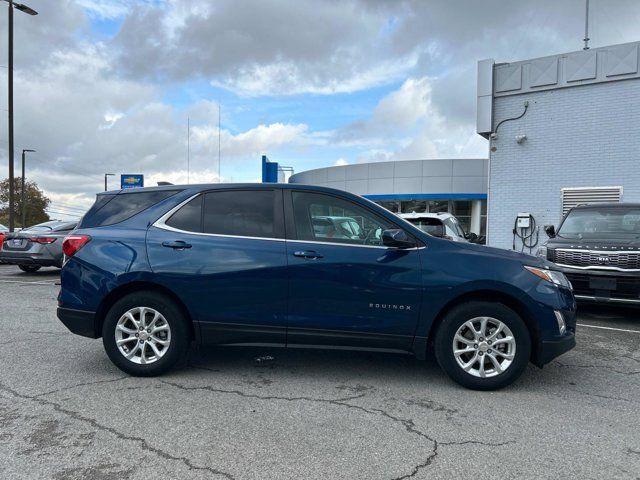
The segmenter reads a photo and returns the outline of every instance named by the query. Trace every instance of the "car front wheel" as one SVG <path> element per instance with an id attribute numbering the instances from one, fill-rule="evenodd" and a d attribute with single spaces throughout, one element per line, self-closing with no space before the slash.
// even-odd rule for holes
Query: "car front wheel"
<path id="1" fill-rule="evenodd" d="M 109 357 L 118 368 L 133 376 L 156 376 L 167 372 L 183 360 L 187 352 L 189 344 L 189 330 L 187 326 L 187 319 L 180 309 L 174 302 L 162 295 L 155 292 L 137 292 L 126 296 L 115 303 L 107 313 L 103 326 L 103 345 Z"/>
<path id="2" fill-rule="evenodd" d="M 495 390 L 511 384 L 522 374 L 528 365 L 531 349 L 530 335 L 524 322 L 515 312 L 503 304 L 490 302 L 468 302 L 455 307 L 445 317 L 440 325 L 435 338 L 435 352 L 437 360 L 442 369 L 456 382 L 467 388 L 478 390 Z"/>

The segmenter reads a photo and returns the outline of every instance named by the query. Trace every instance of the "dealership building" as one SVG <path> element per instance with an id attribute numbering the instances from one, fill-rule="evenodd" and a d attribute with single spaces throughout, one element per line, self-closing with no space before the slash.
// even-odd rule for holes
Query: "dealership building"
<path id="1" fill-rule="evenodd" d="M 489 140 L 489 165 L 487 243 L 496 247 L 513 248 L 515 219 L 521 214 L 531 215 L 535 222 L 532 242 L 539 234 L 540 244 L 546 237 L 541 227 L 548 224 L 558 225 L 564 212 L 576 204 L 604 201 L 640 202 L 640 42 L 636 42 L 508 63 L 497 63 L 491 59 L 478 62 L 477 95 L 477 132 Z M 523 248 L 520 239 L 516 238 L 516 250 Z"/>
<path id="2" fill-rule="evenodd" d="M 289 182 L 325 186 L 347 191 L 363 196 L 381 205 L 395 213 L 449 212 L 454 214 L 466 230 L 484 236 L 486 221 L 487 184 L 488 163 L 486 159 L 435 159 L 433 160 L 419 160 L 364 163 L 315 169 L 294 174 L 289 178 Z"/>

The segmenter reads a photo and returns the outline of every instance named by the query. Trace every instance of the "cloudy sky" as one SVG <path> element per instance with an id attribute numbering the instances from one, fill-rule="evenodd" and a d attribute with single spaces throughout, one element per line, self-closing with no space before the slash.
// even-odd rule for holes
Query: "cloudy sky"
<path id="1" fill-rule="evenodd" d="M 159 180 L 187 182 L 187 117 L 191 124 L 190 182 L 259 181 L 261 154 L 299 171 L 325 166 L 369 161 L 487 156 L 487 145 L 475 132 L 476 60 L 490 57 L 505 62 L 581 49 L 584 24 L 584 0 L 458 0 L 313 0 L 23 0 L 41 13 L 35 17 L 15 12 L 15 96 L 16 160 L 22 147 L 38 150 L 28 158 L 28 176 L 36 180 L 52 199 L 52 216 L 73 215 L 92 203 L 95 193 L 103 188 L 103 173 L 144 173 L 148 186 Z M 591 0 L 592 47 L 640 40 L 640 3 L 635 0 Z M 7 176 L 6 68 L 0 68 L 0 114 L 1 175 Z M 6 10 L 0 6 L 0 66 L 6 67 Z M 221 170 L 218 166 L 218 138 L 221 142 Z M 218 126 L 218 106 L 222 107 L 221 130 Z"/>

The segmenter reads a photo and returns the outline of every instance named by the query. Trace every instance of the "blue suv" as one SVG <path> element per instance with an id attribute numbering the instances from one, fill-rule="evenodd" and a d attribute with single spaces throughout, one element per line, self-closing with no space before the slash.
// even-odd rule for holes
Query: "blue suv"
<path id="1" fill-rule="evenodd" d="M 575 346 L 576 307 L 570 284 L 564 275 L 545 259 L 518 253 L 433 237 L 366 199 L 345 192 L 321 187 L 280 184 L 222 184 L 157 187 L 102 193 L 63 246 L 65 258 L 58 301 L 58 318 L 74 333 L 93 338 L 102 337 L 105 350 L 115 365 L 131 375 L 150 376 L 165 373 L 184 358 L 192 341 L 202 345 L 278 345 L 377 350 L 410 353 L 422 360 L 432 350 L 439 364 L 452 379 L 468 388 L 486 390 L 504 387 L 519 377 L 531 361 L 539 367 Z"/>

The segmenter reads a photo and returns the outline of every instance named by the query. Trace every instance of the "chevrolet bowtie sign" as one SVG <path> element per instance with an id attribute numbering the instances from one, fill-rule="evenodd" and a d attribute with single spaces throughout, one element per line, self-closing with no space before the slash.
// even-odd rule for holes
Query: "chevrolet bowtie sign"
<path id="1" fill-rule="evenodd" d="M 121 174 L 121 189 L 140 188 L 144 186 L 144 175 L 140 174 Z"/>

